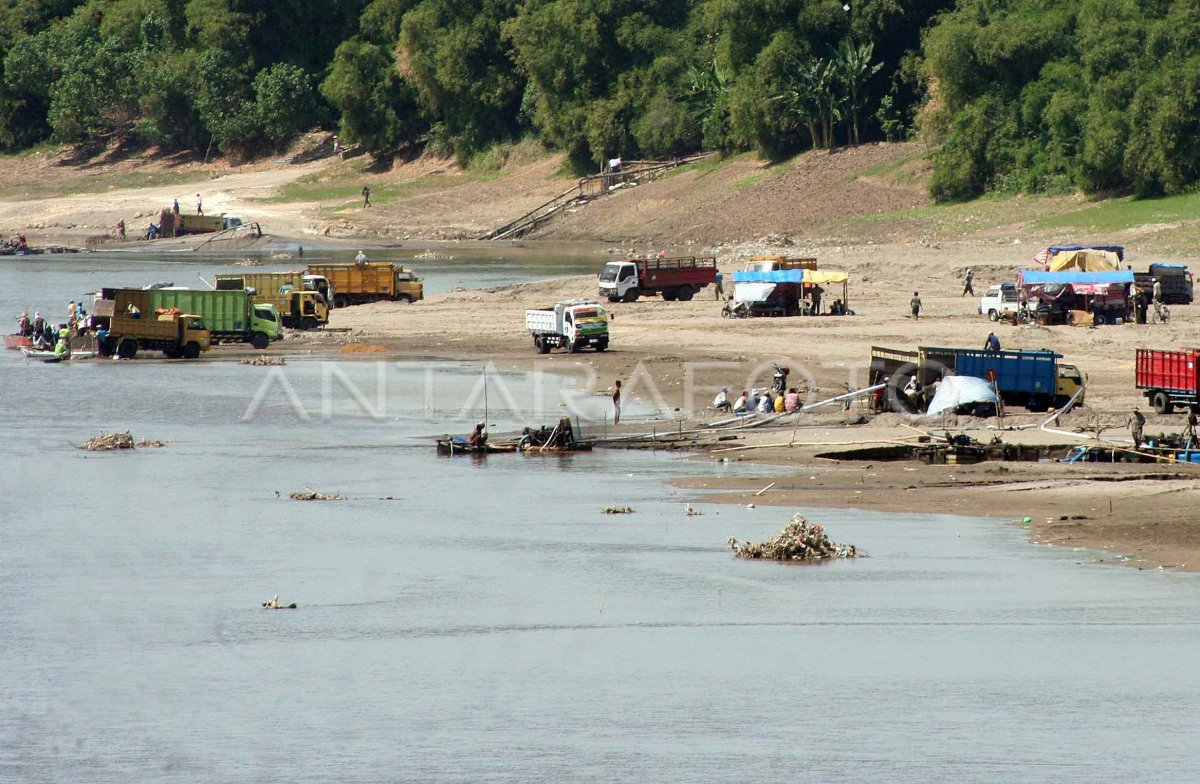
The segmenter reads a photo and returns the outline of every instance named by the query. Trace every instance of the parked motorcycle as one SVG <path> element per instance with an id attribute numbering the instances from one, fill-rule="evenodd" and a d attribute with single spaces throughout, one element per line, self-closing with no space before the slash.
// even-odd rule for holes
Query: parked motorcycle
<path id="1" fill-rule="evenodd" d="M 724 318 L 747 318 L 751 315 L 749 305 L 743 302 L 736 302 L 731 298 L 725 302 L 720 314 Z"/>

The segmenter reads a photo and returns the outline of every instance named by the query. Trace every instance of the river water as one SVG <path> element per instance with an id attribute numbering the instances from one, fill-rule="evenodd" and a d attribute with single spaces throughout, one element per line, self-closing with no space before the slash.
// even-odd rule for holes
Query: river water
<path id="1" fill-rule="evenodd" d="M 1094 554 L 1028 545 L 1023 529 L 996 520 L 838 510 L 804 510 L 873 557 L 812 568 L 736 561 L 725 537 L 764 538 L 783 526 L 792 510 L 698 504 L 704 515 L 685 517 L 682 496 L 662 481 L 673 476 L 721 476 L 745 468 L 657 453 L 596 452 L 563 459 L 497 455 L 483 459 L 435 457 L 429 438 L 479 417 L 479 368 L 457 363 L 333 363 L 295 358 L 282 368 L 247 367 L 231 361 L 30 363 L 7 351 L 0 359 L 0 732 L 0 781 L 163 782 L 546 782 L 813 781 L 996 782 L 1194 781 L 1200 757 L 1200 677 L 1191 658 L 1200 647 L 1200 582 L 1190 575 L 1097 566 Z M 136 258 L 106 266 L 94 255 L 45 267 L 1 266 L 0 313 L 80 295 L 100 273 L 135 282 L 170 275 L 180 262 Z M 494 376 L 534 420 L 553 421 L 574 397 L 568 384 L 506 372 Z M 100 432 L 126 429 L 170 444 L 128 453 L 85 453 L 70 447 Z M 345 494 L 345 501 L 301 503 L 285 496 L 304 487 Z M 497 283 L 539 273 L 518 261 L 493 269 Z M 518 424 L 517 414 L 494 402 L 487 418 L 499 428 Z M 272 612 L 258 606 L 276 593 L 299 610 Z M 611 504 L 633 506 L 634 515 L 604 515 Z"/>

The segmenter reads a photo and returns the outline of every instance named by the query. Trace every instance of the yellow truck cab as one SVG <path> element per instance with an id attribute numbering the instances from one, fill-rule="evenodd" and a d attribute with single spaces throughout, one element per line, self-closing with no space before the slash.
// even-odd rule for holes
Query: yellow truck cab
<path id="1" fill-rule="evenodd" d="M 1086 386 L 1086 379 L 1078 368 L 1073 365 L 1061 363 L 1057 365 L 1056 400 L 1061 401 L 1068 400 Z M 1083 406 L 1085 393 L 1081 393 L 1075 404 Z"/>
<path id="2" fill-rule="evenodd" d="M 328 323 L 329 307 L 325 297 L 321 292 L 310 287 L 309 276 L 300 270 L 286 272 L 240 273 L 217 275 L 216 280 L 216 290 L 248 290 L 255 305 L 272 305 L 278 313 L 282 326 L 299 329 L 314 329 Z"/>

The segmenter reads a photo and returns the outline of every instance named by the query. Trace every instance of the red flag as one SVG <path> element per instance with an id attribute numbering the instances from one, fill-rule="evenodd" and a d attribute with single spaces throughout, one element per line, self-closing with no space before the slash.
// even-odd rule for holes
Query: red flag
<path id="1" fill-rule="evenodd" d="M 1049 257 L 1049 249 L 1044 249 L 1033 258 L 1033 261 L 1044 268 L 1048 267 Z"/>

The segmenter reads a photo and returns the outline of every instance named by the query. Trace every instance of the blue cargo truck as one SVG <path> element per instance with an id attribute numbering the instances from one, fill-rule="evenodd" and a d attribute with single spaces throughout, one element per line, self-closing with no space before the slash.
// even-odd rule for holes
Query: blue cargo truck
<path id="1" fill-rule="evenodd" d="M 1076 366 L 1059 362 L 1062 356 L 1050 350 L 1011 350 L 994 352 L 982 349 L 923 347 L 910 351 L 872 347 L 870 374 L 871 384 L 885 383 L 885 379 L 896 388 L 903 385 L 903 379 L 915 376 L 922 387 L 927 387 L 945 375 L 971 376 L 995 382 L 997 390 L 1006 404 L 1026 407 L 1032 411 L 1043 411 L 1064 405 L 1084 386 L 1083 376 Z M 896 403 L 898 396 L 892 394 L 891 408 L 905 411 L 904 405 Z M 1076 403 L 1083 405 L 1082 393 Z"/>
<path id="2" fill-rule="evenodd" d="M 1076 366 L 1060 363 L 1061 355 L 1049 350 L 1013 350 L 991 351 L 980 349 L 922 349 L 922 351 L 954 355 L 954 374 L 980 378 L 994 382 L 1005 404 L 1023 406 L 1032 411 L 1044 411 L 1050 408 L 1064 406 L 1084 384 L 1082 375 Z"/>

